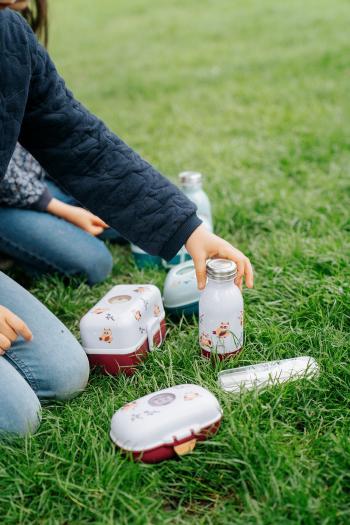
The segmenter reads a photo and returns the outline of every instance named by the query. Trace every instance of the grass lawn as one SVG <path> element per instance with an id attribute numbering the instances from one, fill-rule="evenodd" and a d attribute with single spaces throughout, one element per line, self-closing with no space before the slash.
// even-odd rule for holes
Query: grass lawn
<path id="1" fill-rule="evenodd" d="M 317 359 L 322 370 L 318 381 L 290 383 L 258 395 L 250 392 L 237 398 L 221 392 L 216 385 L 217 370 L 199 357 L 196 320 L 182 320 L 178 325 L 169 323 L 170 333 L 161 351 L 154 353 L 132 378 L 92 376 L 85 394 L 65 405 L 53 405 L 44 409 L 42 426 L 35 436 L 11 445 L 0 445 L 0 521 L 5 524 L 229 524 L 341 524 L 350 523 L 350 475 L 349 270 L 350 116 L 349 3 L 339 0 L 264 0 L 145 1 L 107 0 L 93 2 L 60 0 L 52 3 L 51 54 L 75 95 L 138 151 L 174 180 L 181 169 L 196 169 L 206 174 L 206 188 L 213 202 L 216 231 L 250 255 L 256 271 L 256 288 L 245 293 L 246 315 L 246 341 L 244 353 L 232 366 L 308 354 Z M 156 389 L 184 382 L 196 382 L 211 389 L 219 398 L 224 410 L 224 420 L 217 437 L 198 446 L 191 456 L 153 466 L 132 463 L 113 448 L 108 435 L 111 414 L 124 403 Z M 29 282 L 30 290 L 78 335 L 79 317 L 113 285 L 122 282 L 163 284 L 165 273 L 152 271 L 139 272 L 135 267 L 128 248 L 114 247 L 114 274 L 102 285 L 90 288 L 77 278 L 68 283 L 56 276 Z"/>

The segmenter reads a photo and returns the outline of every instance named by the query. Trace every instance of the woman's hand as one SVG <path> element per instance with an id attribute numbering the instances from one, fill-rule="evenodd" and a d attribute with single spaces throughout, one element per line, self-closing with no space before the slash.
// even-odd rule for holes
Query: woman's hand
<path id="1" fill-rule="evenodd" d="M 50 213 L 64 219 L 89 233 L 94 236 L 100 235 L 109 226 L 104 221 L 84 208 L 70 205 L 63 202 L 57 199 L 53 198 L 48 205 L 47 210 Z"/>
<path id="2" fill-rule="evenodd" d="M 204 289 L 206 284 L 206 260 L 210 258 L 223 258 L 233 260 L 237 265 L 237 276 L 235 282 L 241 289 L 244 276 L 248 288 L 253 288 L 253 272 L 251 264 L 248 258 L 241 252 L 235 248 L 229 243 L 216 235 L 208 231 L 203 224 L 195 230 L 188 239 L 185 245 L 187 250 L 191 256 L 195 265 L 198 287 L 200 289 Z"/>
<path id="3" fill-rule="evenodd" d="M 29 341 L 33 338 L 32 333 L 26 324 L 20 318 L 5 307 L 0 306 L 0 355 L 4 355 L 5 352 L 10 348 L 12 344 L 18 337 L 18 336 L 22 336 L 26 341 Z"/>

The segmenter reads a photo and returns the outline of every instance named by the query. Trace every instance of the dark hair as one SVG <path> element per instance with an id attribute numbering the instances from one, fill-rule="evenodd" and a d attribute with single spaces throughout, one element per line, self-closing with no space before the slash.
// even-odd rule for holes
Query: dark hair
<path id="1" fill-rule="evenodd" d="M 35 7 L 28 7 L 22 11 L 22 14 L 26 19 L 34 31 L 43 42 L 46 47 L 48 43 L 48 7 L 47 0 L 31 0 Z"/>

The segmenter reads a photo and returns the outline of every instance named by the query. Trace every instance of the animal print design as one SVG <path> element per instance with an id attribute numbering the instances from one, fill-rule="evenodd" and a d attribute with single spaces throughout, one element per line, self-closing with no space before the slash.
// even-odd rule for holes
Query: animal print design
<path id="1" fill-rule="evenodd" d="M 211 349 L 212 347 L 212 341 L 208 333 L 204 333 L 204 331 L 200 336 L 200 345 L 207 348 Z"/>
<path id="2" fill-rule="evenodd" d="M 155 305 L 153 309 L 153 313 L 155 317 L 160 317 L 161 313 L 160 308 L 158 305 Z"/>
<path id="3" fill-rule="evenodd" d="M 136 407 L 137 405 L 137 403 L 135 402 L 130 402 L 126 404 L 121 408 L 121 410 L 128 411 Z"/>
<path id="4" fill-rule="evenodd" d="M 197 398 L 198 396 L 199 398 L 199 394 L 196 392 L 191 392 L 193 393 L 188 393 L 184 395 L 184 400 L 187 401 L 191 401 Z"/>
<path id="5" fill-rule="evenodd" d="M 135 319 L 138 321 L 140 321 L 142 317 L 141 311 L 139 310 L 137 310 L 133 312 L 134 314 Z"/>
<path id="6" fill-rule="evenodd" d="M 104 328 L 102 333 L 100 337 L 99 338 L 100 341 L 105 342 L 110 344 L 113 340 L 112 331 L 110 328 Z"/>
<path id="7" fill-rule="evenodd" d="M 97 315 L 99 315 L 107 311 L 107 308 L 104 308 L 98 307 L 94 309 L 90 312 Z"/>
<path id="8" fill-rule="evenodd" d="M 221 322 L 219 326 L 214 330 L 213 329 L 213 334 L 220 338 L 226 338 L 230 336 L 231 334 L 230 330 L 230 326 L 229 322 Z"/>

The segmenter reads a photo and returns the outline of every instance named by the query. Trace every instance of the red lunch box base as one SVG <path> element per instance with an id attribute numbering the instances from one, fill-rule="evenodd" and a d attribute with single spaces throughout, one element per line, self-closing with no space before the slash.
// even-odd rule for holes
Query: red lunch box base
<path id="1" fill-rule="evenodd" d="M 135 371 L 138 364 L 144 360 L 149 351 L 148 339 L 136 350 L 129 354 L 88 354 L 89 361 L 91 367 L 99 367 L 103 373 L 110 375 L 116 375 L 120 373 L 123 373 L 127 375 L 132 375 Z M 164 318 L 160 324 L 160 330 L 154 335 L 153 342 L 154 346 L 159 346 L 164 339 L 166 334 L 166 324 Z"/>
<path id="2" fill-rule="evenodd" d="M 177 457 L 175 447 L 182 444 L 195 439 L 198 441 L 204 441 L 209 437 L 215 434 L 220 426 L 221 420 L 205 428 L 198 434 L 193 433 L 188 437 L 184 439 L 180 440 L 174 440 L 174 442 L 170 444 L 162 445 L 153 449 L 141 452 L 131 452 L 135 460 L 150 464 L 159 462 Z"/>

